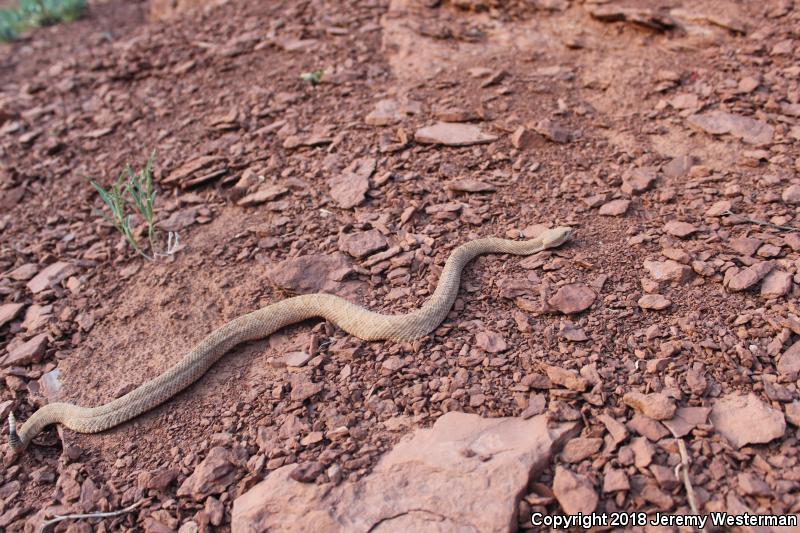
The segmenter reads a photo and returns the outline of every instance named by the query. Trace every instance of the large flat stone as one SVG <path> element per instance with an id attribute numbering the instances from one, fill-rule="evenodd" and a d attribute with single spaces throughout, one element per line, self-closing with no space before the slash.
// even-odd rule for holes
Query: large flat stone
<path id="1" fill-rule="evenodd" d="M 544 415 L 525 420 L 520 418 L 485 419 L 473 414 L 451 412 L 444 415 L 429 429 L 419 429 L 402 441 L 380 461 L 371 474 L 356 482 L 347 482 L 337 486 L 297 482 L 290 477 L 297 465 L 285 466 L 273 472 L 268 478 L 234 501 L 231 529 L 242 533 L 288 531 L 365 532 L 418 531 L 505 532 L 515 527 L 518 499 L 524 491 L 532 475 L 538 474 L 568 439 L 575 436 L 580 429 L 579 423 L 562 424 L 549 428 Z"/>
<path id="2" fill-rule="evenodd" d="M 748 444 L 764 444 L 784 435 L 786 428 L 784 415 L 780 410 L 774 409 L 751 393 L 746 395 L 731 394 L 716 400 L 712 408 L 710 420 L 716 431 L 726 438 L 735 448 L 740 448 Z"/>

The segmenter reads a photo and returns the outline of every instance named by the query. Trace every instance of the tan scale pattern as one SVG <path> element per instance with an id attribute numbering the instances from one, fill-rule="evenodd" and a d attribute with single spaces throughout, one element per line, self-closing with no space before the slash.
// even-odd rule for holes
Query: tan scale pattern
<path id="1" fill-rule="evenodd" d="M 177 364 L 159 376 L 147 382 L 120 398 L 101 406 L 89 408 L 66 403 L 54 403 L 44 406 L 32 415 L 17 432 L 13 414 L 9 416 L 10 442 L 12 449 L 17 452 L 23 451 L 34 437 L 50 424 L 60 423 L 72 430 L 83 433 L 95 433 L 109 429 L 133 418 L 163 403 L 199 379 L 215 362 L 236 345 L 265 337 L 286 326 L 314 317 L 323 317 L 349 333 L 364 340 L 378 340 L 409 341 L 426 335 L 438 327 L 451 309 L 458 292 L 462 270 L 476 256 L 489 253 L 506 253 L 518 255 L 528 255 L 561 245 L 569 239 L 574 230 L 568 227 L 558 227 L 543 232 L 537 239 L 518 241 L 496 238 L 486 238 L 470 241 L 456 248 L 448 258 L 434 294 L 419 310 L 403 315 L 385 315 L 373 312 L 339 297 L 328 294 L 309 294 L 286 299 L 235 319 L 209 334 Z"/>

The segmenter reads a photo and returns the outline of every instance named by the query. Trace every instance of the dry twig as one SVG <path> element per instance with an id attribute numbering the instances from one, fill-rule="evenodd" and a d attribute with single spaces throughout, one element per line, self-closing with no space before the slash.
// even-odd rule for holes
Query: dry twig
<path id="1" fill-rule="evenodd" d="M 118 516 L 135 510 L 138 506 L 147 500 L 143 499 L 123 509 L 110 512 L 102 512 L 81 514 L 57 515 L 51 519 L 43 521 L 40 529 L 40 533 L 44 531 L 48 526 L 64 520 L 72 519 L 95 518 L 106 518 Z"/>
<path id="2" fill-rule="evenodd" d="M 681 458 L 681 463 L 676 466 L 675 471 L 676 478 L 679 478 L 681 472 L 683 475 L 683 482 L 686 490 L 688 502 L 694 516 L 699 514 L 696 497 L 689 475 L 690 465 L 689 457 L 684 440 L 678 437 L 677 433 L 671 428 L 667 426 L 678 444 L 679 451 Z"/>
<path id="3" fill-rule="evenodd" d="M 784 226 L 765 221 L 762 221 L 745 217 L 743 216 L 742 220 L 745 222 L 761 226 L 771 227 L 783 231 L 800 231 L 800 228 L 795 227 L 791 226 Z M 727 216 L 738 216 L 730 210 L 726 210 L 720 214 Z"/>

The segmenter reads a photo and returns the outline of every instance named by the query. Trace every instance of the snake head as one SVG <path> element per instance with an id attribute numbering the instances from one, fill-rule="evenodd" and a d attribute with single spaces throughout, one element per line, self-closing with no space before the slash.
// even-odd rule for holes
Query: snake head
<path id="1" fill-rule="evenodd" d="M 22 442 L 21 442 L 17 433 L 16 420 L 13 413 L 9 413 L 8 421 L 9 429 L 9 443 L 13 451 L 17 453 L 21 451 L 23 447 Z"/>
<path id="2" fill-rule="evenodd" d="M 543 248 L 554 248 L 559 246 L 569 240 L 576 230 L 573 227 L 559 226 L 558 227 L 545 231 L 541 236 Z"/>

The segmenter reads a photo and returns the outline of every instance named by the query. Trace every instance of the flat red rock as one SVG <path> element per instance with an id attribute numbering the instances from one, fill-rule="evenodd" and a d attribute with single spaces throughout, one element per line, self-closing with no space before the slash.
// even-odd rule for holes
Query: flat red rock
<path id="1" fill-rule="evenodd" d="M 644 267 L 648 272 L 650 276 L 653 280 L 663 282 L 670 281 L 680 283 L 685 283 L 691 276 L 692 270 L 686 265 L 682 264 L 670 259 L 666 261 L 652 261 L 648 260 L 644 261 Z"/>
<path id="2" fill-rule="evenodd" d="M 632 170 L 624 176 L 621 190 L 628 195 L 640 194 L 650 189 L 656 180 L 656 173 L 654 169 L 650 168 L 638 168 Z"/>
<path id="3" fill-rule="evenodd" d="M 28 282 L 27 286 L 33 294 L 37 294 L 49 288 L 51 284 L 56 284 L 74 273 L 75 269 L 70 263 L 62 262 L 57 262 L 47 266 Z"/>
<path id="4" fill-rule="evenodd" d="M 549 119 L 544 119 L 535 124 L 534 130 L 546 138 L 554 142 L 563 144 L 571 141 L 575 135 L 573 132 L 564 127 L 564 126 Z"/>
<path id="5" fill-rule="evenodd" d="M 597 493 L 594 489 L 592 483 L 584 476 L 576 474 L 569 470 L 557 464 L 553 484 L 553 493 L 564 512 L 571 515 L 581 513 L 585 515 L 592 513 L 595 509 L 599 499 Z"/>
<path id="6" fill-rule="evenodd" d="M 489 143 L 495 141 L 498 137 L 494 135 L 484 133 L 478 126 L 470 124 L 440 122 L 430 126 L 416 130 L 415 139 L 419 144 L 438 144 L 448 146 L 466 146 Z"/>
<path id="7" fill-rule="evenodd" d="M 376 229 L 347 234 L 341 234 L 339 238 L 339 249 L 354 257 L 359 258 L 365 257 L 379 251 L 386 249 L 388 246 L 388 241 L 384 235 Z"/>
<path id="8" fill-rule="evenodd" d="M 4 325 L 12 320 L 17 317 L 25 306 L 25 304 L 19 303 L 0 304 L 0 327 L 4 326 Z"/>
<path id="9" fill-rule="evenodd" d="M 560 312 L 564 314 L 575 314 L 583 311 L 590 307 L 595 300 L 597 295 L 589 286 L 581 283 L 574 283 L 560 287 L 553 297 L 549 299 L 548 303 Z"/>
<path id="10" fill-rule="evenodd" d="M 468 178 L 466 179 L 455 180 L 447 183 L 447 188 L 452 191 L 459 192 L 479 193 L 486 192 L 493 192 L 497 189 L 495 186 L 488 183 Z"/>
<path id="11" fill-rule="evenodd" d="M 779 269 L 775 269 L 765 276 L 761 288 L 761 296 L 767 298 L 777 298 L 785 295 L 791 290 L 793 282 L 793 276 L 788 272 Z"/>
<path id="12" fill-rule="evenodd" d="M 800 185 L 795 184 L 788 187 L 783 191 L 781 197 L 784 202 L 790 204 L 795 205 L 800 204 Z"/>
<path id="13" fill-rule="evenodd" d="M 638 299 L 638 304 L 642 309 L 657 310 L 663 310 L 670 306 L 672 302 L 660 294 L 647 294 Z"/>
<path id="14" fill-rule="evenodd" d="M 798 340 L 782 354 L 777 366 L 778 371 L 782 374 L 789 375 L 795 375 L 800 373 L 800 340 Z"/>
<path id="15" fill-rule="evenodd" d="M 357 290 L 364 285 L 361 281 L 343 281 L 353 270 L 352 260 L 342 253 L 337 252 L 332 254 L 314 254 L 288 259 L 278 263 L 268 271 L 268 277 L 273 284 L 293 294 L 302 294 L 320 292 L 326 292 L 336 294 L 343 297 L 353 297 Z"/>
<path id="16" fill-rule="evenodd" d="M 10 350 L 8 354 L 2 359 L 0 359 L 0 367 L 15 366 L 22 366 L 41 361 L 48 344 L 48 335 L 44 333 L 36 336 Z"/>
<path id="17" fill-rule="evenodd" d="M 435 516 L 436 530 L 506 531 L 517 516 L 517 506 L 513 503 L 527 487 L 531 476 L 538 475 L 562 443 L 576 434 L 579 426 L 575 423 L 548 425 L 546 415 L 529 418 L 486 418 L 459 412 L 449 412 L 437 419 L 432 428 L 418 429 L 383 456 L 370 473 L 360 479 L 327 484 L 303 483 L 291 477 L 297 465 L 287 465 L 272 471 L 262 482 L 234 500 L 231 523 L 232 531 L 269 531 L 285 529 L 287 524 L 297 531 L 324 531 L 334 533 L 353 531 L 352 524 L 362 524 L 357 530 L 378 530 L 391 523 L 390 530 L 427 531 L 431 528 L 430 516 Z M 558 492 L 566 504 L 565 511 L 593 511 L 597 503 L 597 496 L 587 479 L 560 475 L 557 470 Z"/>
<path id="18" fill-rule="evenodd" d="M 620 216 L 626 213 L 630 204 L 630 200 L 622 199 L 616 199 L 603 204 L 598 211 L 599 214 L 605 216 Z"/>
<path id="19" fill-rule="evenodd" d="M 545 370 L 549 379 L 553 383 L 575 391 L 582 392 L 588 388 L 589 384 L 587 380 L 576 373 L 576 372 L 553 365 L 545 365 Z"/>
<path id="20" fill-rule="evenodd" d="M 663 424 L 673 432 L 677 439 L 686 435 L 699 425 L 706 424 L 711 408 L 705 407 L 682 407 L 677 409 L 672 419 L 663 421 Z"/>
<path id="21" fill-rule="evenodd" d="M 34 277 L 39 270 L 38 265 L 32 263 L 28 263 L 20 266 L 11 271 L 8 275 L 11 279 L 19 281 L 27 281 Z"/>
<path id="22" fill-rule="evenodd" d="M 330 188 L 330 194 L 334 201 L 343 209 L 350 209 L 360 204 L 364 201 L 366 193 L 369 189 L 369 179 L 376 170 L 377 162 L 374 158 L 366 157 L 354 161 L 339 175 L 328 180 L 328 184 Z"/>
<path id="23" fill-rule="evenodd" d="M 181 183 L 200 171 L 216 167 L 225 162 L 224 158 L 217 156 L 200 156 L 185 163 L 171 172 L 162 182 L 165 184 L 174 184 Z"/>
<path id="24" fill-rule="evenodd" d="M 765 122 L 748 117 L 720 111 L 712 111 L 706 113 L 690 115 L 687 119 L 688 126 L 714 135 L 730 134 L 748 144 L 761 145 L 772 143 L 774 128 Z"/>
<path id="25" fill-rule="evenodd" d="M 177 496 L 189 496 L 196 501 L 202 501 L 209 495 L 222 493 L 236 478 L 235 460 L 230 450 L 222 447 L 214 447 L 209 452 L 206 458 L 198 464 L 194 471 L 181 485 L 177 491 Z"/>
<path id="26" fill-rule="evenodd" d="M 697 228 L 691 224 L 685 222 L 677 221 L 671 221 L 664 225 L 664 231 L 669 234 L 681 238 L 685 238 L 691 235 L 697 231 Z"/>
<path id="27" fill-rule="evenodd" d="M 506 342 L 501 335 L 495 332 L 489 330 L 478 332 L 475 337 L 476 343 L 480 348 L 489 353 L 499 353 L 507 350 L 508 346 Z"/>
<path id="28" fill-rule="evenodd" d="M 637 392 L 628 392 L 623 397 L 623 402 L 648 417 L 655 420 L 668 420 L 672 418 L 676 410 L 675 400 L 661 393 L 655 393 L 645 394 Z"/>
<path id="29" fill-rule="evenodd" d="M 630 483 L 627 476 L 623 470 L 615 468 L 609 468 L 604 475 L 603 484 L 603 493 L 610 493 L 618 491 L 626 491 L 630 489 Z"/>
<path id="30" fill-rule="evenodd" d="M 743 291 L 753 286 L 760 281 L 774 268 L 775 264 L 773 261 L 764 261 L 755 264 L 740 271 L 731 277 L 727 285 L 729 290 L 734 291 Z"/>
<path id="31" fill-rule="evenodd" d="M 728 200 L 721 200 L 711 205 L 705 212 L 705 216 L 710 217 L 717 217 L 721 216 L 728 211 L 732 210 L 732 202 Z"/>
<path id="32" fill-rule="evenodd" d="M 715 401 L 711 414 L 711 422 L 717 432 L 727 439 L 735 448 L 740 448 L 748 444 L 763 444 L 785 435 L 786 425 L 783 413 L 767 405 L 754 394 L 745 395 L 731 394 Z"/>
<path id="33" fill-rule="evenodd" d="M 281 185 L 268 185 L 251 194 L 244 197 L 237 202 L 237 205 L 242 206 L 251 206 L 260 204 L 275 199 L 289 191 L 288 187 Z"/>
<path id="34" fill-rule="evenodd" d="M 396 124 L 402 120 L 403 115 L 400 111 L 398 101 L 391 99 L 384 99 L 376 102 L 374 110 L 365 117 L 365 121 L 368 125 L 377 126 L 387 126 Z"/>
<path id="35" fill-rule="evenodd" d="M 603 443 L 603 438 L 576 438 L 569 441 L 564 447 L 561 454 L 561 459 L 570 463 L 577 463 L 593 455 L 599 451 Z"/>
<path id="36" fill-rule="evenodd" d="M 791 233 L 784 236 L 784 241 L 792 250 L 796 251 L 800 251 L 800 233 Z"/>

